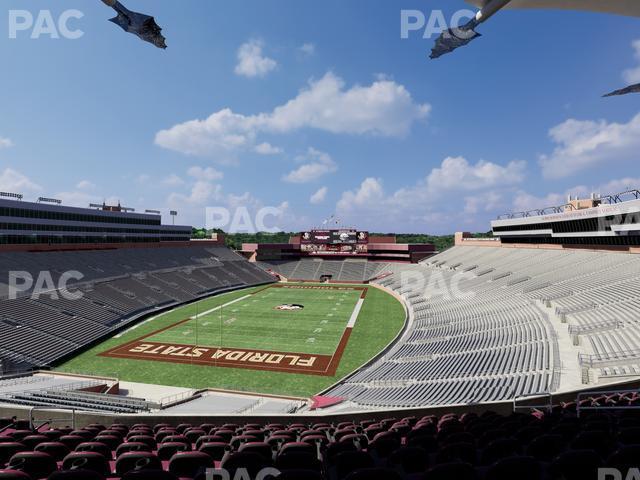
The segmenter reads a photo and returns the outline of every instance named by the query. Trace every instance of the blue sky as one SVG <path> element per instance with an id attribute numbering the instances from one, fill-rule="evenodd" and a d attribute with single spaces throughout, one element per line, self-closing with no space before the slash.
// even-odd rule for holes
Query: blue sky
<path id="1" fill-rule="evenodd" d="M 0 190 L 19 191 L 29 200 L 41 195 L 61 198 L 65 204 L 81 206 L 107 199 L 140 209 L 178 210 L 180 223 L 204 225 L 206 206 L 248 209 L 252 214 L 262 207 L 277 207 L 281 213 L 269 225 L 298 231 L 319 224 L 333 213 L 345 224 L 380 232 L 451 233 L 458 230 L 486 231 L 496 214 L 564 203 L 567 194 L 609 193 L 640 185 L 637 154 L 640 142 L 640 96 L 602 99 L 600 95 L 640 76 L 640 19 L 574 12 L 504 11 L 480 28 L 484 36 L 467 47 L 433 62 L 427 58 L 433 42 L 417 32 L 402 40 L 400 33 L 400 10 L 419 9 L 427 15 L 440 8 L 447 18 L 467 4 L 461 0 L 327 0 L 323 2 L 292 0 L 126 0 L 128 8 L 155 15 L 170 48 L 163 52 L 106 22 L 114 13 L 97 0 L 5 0 L 0 11 Z M 41 9 L 51 9 L 54 18 L 71 8 L 85 15 L 69 24 L 85 33 L 79 40 L 31 38 L 29 30 L 10 40 L 7 26 L 10 9 L 29 10 L 36 18 Z"/>

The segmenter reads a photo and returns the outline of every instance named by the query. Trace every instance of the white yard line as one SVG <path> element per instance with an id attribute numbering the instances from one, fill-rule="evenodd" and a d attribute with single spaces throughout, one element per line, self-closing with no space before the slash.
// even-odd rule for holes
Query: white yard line
<path id="1" fill-rule="evenodd" d="M 155 316 L 152 317 L 131 327 L 124 331 L 114 336 L 113 338 L 120 338 L 124 335 L 125 335 L 141 326 L 150 322 L 158 318 L 159 318 L 169 312 L 165 312 L 165 313 Z"/>
<path id="2" fill-rule="evenodd" d="M 250 294 L 231 301 L 227 303 L 216 307 L 207 311 L 200 313 L 197 315 L 190 317 L 192 319 L 196 319 L 214 312 L 238 302 L 246 299 L 252 296 L 251 294 Z"/>
<path id="3" fill-rule="evenodd" d="M 136 324 L 124 331 L 123 331 L 112 338 L 120 338 L 125 335 L 141 326 L 153 321 L 163 316 L 173 312 L 178 308 L 183 308 L 179 306 L 166 312 L 160 314 L 152 317 L 142 322 Z M 251 294 L 245 296 L 229 302 L 223 305 L 214 308 L 208 311 L 198 314 L 196 318 L 196 316 L 189 317 L 192 319 L 199 318 L 210 313 L 218 310 L 234 303 L 242 300 L 252 296 Z"/>
<path id="4" fill-rule="evenodd" d="M 360 298 L 357 303 L 353 311 L 349 321 L 346 328 L 354 328 L 361 309 L 363 305 L 364 301 L 364 299 Z"/>

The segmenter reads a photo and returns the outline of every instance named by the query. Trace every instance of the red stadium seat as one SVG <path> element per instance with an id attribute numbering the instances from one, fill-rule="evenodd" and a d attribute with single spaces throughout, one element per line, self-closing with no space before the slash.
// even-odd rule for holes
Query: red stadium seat
<path id="1" fill-rule="evenodd" d="M 162 463 L 155 454 L 148 452 L 127 452 L 122 454 L 116 459 L 115 470 L 118 475 L 123 475 L 133 470 L 162 470 Z"/>
<path id="2" fill-rule="evenodd" d="M 44 442 L 39 444 L 35 447 L 34 451 L 39 452 L 43 452 L 48 454 L 53 457 L 55 461 L 62 461 L 66 455 L 70 454 L 70 449 L 62 443 L 58 442 Z"/>
<path id="3" fill-rule="evenodd" d="M 187 452 L 191 450 L 191 445 L 186 444 L 182 442 L 168 442 L 166 443 L 162 443 L 158 448 L 157 454 L 159 459 L 163 461 L 167 461 L 171 459 L 176 453 L 181 452 Z"/>
<path id="4" fill-rule="evenodd" d="M 198 451 L 205 453 L 211 457 L 215 461 L 221 461 L 227 453 L 231 451 L 231 448 L 228 444 L 220 442 L 206 442 L 199 445 Z"/>
<path id="5" fill-rule="evenodd" d="M 446 463 L 435 466 L 426 472 L 425 476 L 425 480 L 479 480 L 479 475 L 473 466 L 469 464 L 460 462 L 454 462 L 452 463 Z"/>
<path id="6" fill-rule="evenodd" d="M 19 452 L 12 456 L 7 465 L 8 469 L 21 471 L 26 473 L 35 479 L 40 479 L 48 476 L 57 469 L 57 464 L 53 457 L 43 452 Z"/>
<path id="7" fill-rule="evenodd" d="M 107 476 L 111 473 L 108 459 L 101 454 L 96 452 L 72 452 L 63 460 L 62 467 L 65 470 L 73 470 L 80 469 L 93 471 L 101 474 Z"/>
<path id="8" fill-rule="evenodd" d="M 126 442 L 118 446 L 115 453 L 116 459 L 121 455 L 125 453 L 132 452 L 150 452 L 153 450 L 150 446 L 145 443 L 139 442 Z"/>
<path id="9" fill-rule="evenodd" d="M 23 452 L 28 450 L 23 444 L 13 441 L 11 442 L 0 443 L 0 465 L 6 464 L 10 460 L 12 456 L 19 452 Z"/>
<path id="10" fill-rule="evenodd" d="M 31 476 L 24 472 L 20 471 L 7 469 L 5 470 L 0 469 L 0 480 L 33 480 Z"/>
<path id="11" fill-rule="evenodd" d="M 104 476 L 97 472 L 89 470 L 82 470 L 64 470 L 55 472 L 49 476 L 47 480 L 105 480 Z"/>
<path id="12" fill-rule="evenodd" d="M 103 443 L 99 442 L 84 442 L 76 447 L 75 452 L 94 452 L 98 453 L 108 460 L 112 460 L 112 449 L 108 446 Z"/>
<path id="13" fill-rule="evenodd" d="M 214 461 L 210 456 L 202 452 L 182 452 L 174 455 L 169 462 L 169 472 L 179 477 L 193 478 L 198 474 L 203 472 L 208 468 L 214 468 Z"/>

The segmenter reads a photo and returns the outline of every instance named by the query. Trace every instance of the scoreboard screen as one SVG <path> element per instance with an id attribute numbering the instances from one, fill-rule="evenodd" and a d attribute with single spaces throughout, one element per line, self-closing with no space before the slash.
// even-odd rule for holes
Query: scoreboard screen
<path id="1" fill-rule="evenodd" d="M 315 230 L 307 232 L 303 232 L 301 236 L 301 243 L 304 244 L 329 245 L 346 245 L 367 244 L 369 236 L 368 232 L 364 232 L 353 230 Z"/>
<path id="2" fill-rule="evenodd" d="M 301 233 L 301 251 L 309 255 L 359 255 L 368 253 L 368 244 L 369 236 L 368 232 L 359 231 L 351 229 L 338 229 L 334 230 L 314 230 Z"/>

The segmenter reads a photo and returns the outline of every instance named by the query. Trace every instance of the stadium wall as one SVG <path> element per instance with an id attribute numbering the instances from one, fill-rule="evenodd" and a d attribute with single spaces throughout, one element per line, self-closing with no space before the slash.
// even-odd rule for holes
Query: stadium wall
<path id="1" fill-rule="evenodd" d="M 379 421 L 392 417 L 402 418 L 412 416 L 421 417 L 431 415 L 474 413 L 480 414 L 489 411 L 504 415 L 508 415 L 514 411 L 514 401 L 502 401 L 477 404 L 414 408 L 408 409 L 367 410 L 358 412 L 297 414 L 253 414 L 243 415 L 239 414 L 201 415 L 169 414 L 160 412 L 151 414 L 108 414 L 84 412 L 74 412 L 58 409 L 32 409 L 25 407 L 0 407 L 0 417 L 11 417 L 16 416 L 20 419 L 28 418 L 32 412 L 34 421 L 38 424 L 50 421 L 57 414 L 58 423 L 53 422 L 53 426 L 68 426 L 72 415 L 75 420 L 74 428 L 81 428 L 93 423 L 102 424 L 122 423 L 130 426 L 143 422 L 149 424 L 167 423 L 176 426 L 182 423 L 200 424 L 206 422 L 221 423 L 300 423 L 335 422 L 350 421 L 357 422 L 370 419 Z M 635 381 L 577 390 L 552 396 L 529 397 L 525 399 L 518 399 L 518 408 L 541 408 L 551 401 L 553 405 L 575 402 L 578 394 L 584 392 L 609 392 L 613 390 L 626 391 L 640 388 L 640 381 Z"/>

